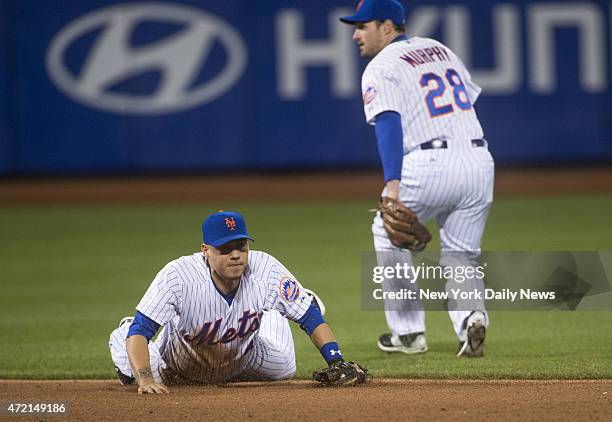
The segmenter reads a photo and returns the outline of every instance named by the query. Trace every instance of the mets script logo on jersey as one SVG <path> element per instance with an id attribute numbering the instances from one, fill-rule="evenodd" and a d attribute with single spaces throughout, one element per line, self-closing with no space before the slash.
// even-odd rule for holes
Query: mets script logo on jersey
<path id="1" fill-rule="evenodd" d="M 280 280 L 280 292 L 281 296 L 285 301 L 289 302 L 293 302 L 298 299 L 300 295 L 300 291 L 298 283 L 290 278 L 286 277 Z"/>
<path id="2" fill-rule="evenodd" d="M 236 228 L 236 223 L 234 218 L 232 217 L 230 218 L 225 218 L 225 223 L 228 229 L 231 230 L 235 230 Z"/>
<path id="3" fill-rule="evenodd" d="M 369 82 L 366 86 L 363 92 L 363 101 L 365 105 L 366 105 L 372 102 L 376 97 L 378 93 L 378 91 L 376 86 L 373 82 Z"/>
<path id="4" fill-rule="evenodd" d="M 61 30 L 52 40 L 46 58 L 46 65 L 50 78 L 61 91 L 74 100 L 96 108 L 118 113 L 148 115 L 174 112 L 212 101 L 230 89 L 243 73 L 247 60 L 247 55 L 243 40 L 235 30 L 216 16 L 186 5 L 157 3 L 134 3 L 117 5 L 97 10 L 80 17 Z M 218 70 L 209 76 L 203 69 L 210 62 Z M 225 58 L 210 55 L 213 51 L 224 52 Z M 153 23 L 159 30 L 145 30 Z M 170 34 L 159 38 L 160 33 Z"/>
<path id="5" fill-rule="evenodd" d="M 262 313 L 252 312 L 249 310 L 243 312 L 242 317 L 238 319 L 238 328 L 230 327 L 219 337 L 219 331 L 223 318 L 217 319 L 214 324 L 210 321 L 206 321 L 201 328 L 193 335 L 186 334 L 182 336 L 186 341 L 198 346 L 208 345 L 211 346 L 221 343 L 223 344 L 228 343 L 236 339 L 245 337 L 252 333 L 256 332 L 260 328 Z"/>

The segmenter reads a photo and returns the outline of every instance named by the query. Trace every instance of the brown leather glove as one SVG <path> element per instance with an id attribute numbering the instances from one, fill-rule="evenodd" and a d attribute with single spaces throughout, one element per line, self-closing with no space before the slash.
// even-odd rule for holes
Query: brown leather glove
<path id="1" fill-rule="evenodd" d="M 381 212 L 384 227 L 388 234 L 390 241 L 395 246 L 413 251 L 420 252 L 424 250 L 428 242 L 431 241 L 431 236 L 426 227 L 419 222 L 415 213 L 409 208 L 399 201 L 388 197 L 381 197 L 378 210 Z"/>
<path id="2" fill-rule="evenodd" d="M 372 378 L 368 373 L 368 370 L 359 364 L 353 361 L 347 362 L 341 360 L 333 363 L 328 367 L 318 371 L 313 372 L 313 381 L 318 382 L 317 386 L 330 387 L 351 386 L 356 385 L 363 384 Z"/>

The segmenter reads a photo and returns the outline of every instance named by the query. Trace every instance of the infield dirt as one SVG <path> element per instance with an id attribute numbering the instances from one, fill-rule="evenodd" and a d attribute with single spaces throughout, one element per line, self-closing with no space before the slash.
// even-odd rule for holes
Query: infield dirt
<path id="1" fill-rule="evenodd" d="M 330 389 L 313 387 L 310 381 L 297 381 L 262 383 L 240 383 L 223 386 L 174 386 L 169 395 L 138 395 L 134 386 L 122 387 L 117 380 L 91 381 L 0 381 L 0 402 L 68 402 L 68 420 L 110 420 L 117 421 L 140 420 L 154 421 L 169 420 L 263 420 L 303 421 L 308 420 L 329 421 L 375 420 L 384 421 L 419 420 L 467 420 L 542 421 L 610 420 L 612 416 L 612 380 L 537 381 L 493 380 L 402 380 L 376 379 L 366 386 Z M 19 420 L 63 419 L 64 417 L 21 416 Z"/>

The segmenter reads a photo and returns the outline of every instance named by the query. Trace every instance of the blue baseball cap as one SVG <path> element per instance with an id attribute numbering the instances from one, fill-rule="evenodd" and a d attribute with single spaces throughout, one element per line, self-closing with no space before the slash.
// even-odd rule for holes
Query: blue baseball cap
<path id="1" fill-rule="evenodd" d="M 202 225 L 203 242 L 216 248 L 226 243 L 239 239 L 245 239 L 254 240 L 248 234 L 244 218 L 242 215 L 236 212 L 220 211 L 212 214 L 205 219 Z"/>
<path id="2" fill-rule="evenodd" d="M 343 23 L 352 24 L 373 21 L 375 20 L 382 21 L 389 19 L 396 25 L 404 25 L 406 22 L 406 16 L 405 9 L 399 1 L 395 0 L 360 0 L 357 6 L 356 12 L 354 15 L 341 17 L 340 19 Z"/>

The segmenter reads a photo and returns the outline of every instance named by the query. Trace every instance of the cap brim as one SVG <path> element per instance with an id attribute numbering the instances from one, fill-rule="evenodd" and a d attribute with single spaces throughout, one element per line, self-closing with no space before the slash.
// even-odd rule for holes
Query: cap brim
<path id="1" fill-rule="evenodd" d="M 232 235 L 223 237 L 218 239 L 215 241 L 210 243 L 210 245 L 216 248 L 217 248 L 229 242 L 240 239 L 248 239 L 252 241 L 254 241 L 255 240 L 246 235 L 242 234 L 235 234 L 237 235 Z"/>
<path id="2" fill-rule="evenodd" d="M 340 17 L 339 20 L 344 23 L 347 24 L 351 24 L 368 22 L 372 20 L 373 19 L 366 19 L 357 15 L 351 15 L 353 16 L 348 16 Z"/>

